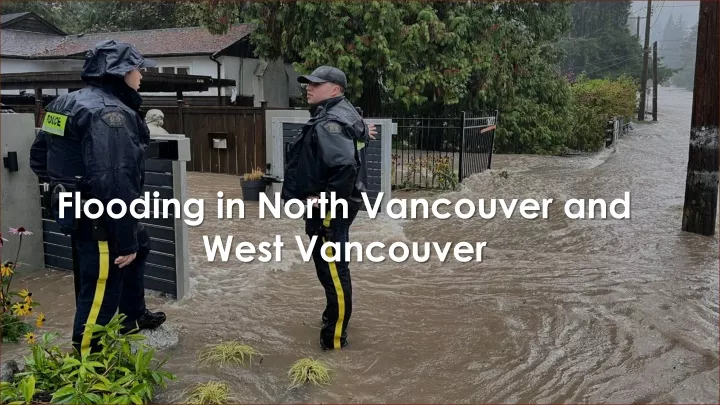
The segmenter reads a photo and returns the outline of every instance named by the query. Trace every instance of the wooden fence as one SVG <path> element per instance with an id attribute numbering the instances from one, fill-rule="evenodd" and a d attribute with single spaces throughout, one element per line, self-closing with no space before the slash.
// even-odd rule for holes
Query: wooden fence
<path id="1" fill-rule="evenodd" d="M 143 112 L 153 109 L 160 109 L 165 116 L 163 128 L 172 133 L 181 133 L 190 138 L 191 150 L 191 161 L 187 163 L 187 171 L 227 174 L 240 176 L 251 171 L 255 168 L 259 168 L 264 172 L 266 163 L 265 128 L 264 108 L 250 107 L 218 106 L 183 106 L 181 118 L 179 105 L 156 106 L 152 105 L 142 107 Z M 32 105 L 7 105 L 17 113 L 34 113 L 36 107 Z M 37 122 L 41 122 L 45 112 L 43 108 Z M 213 138 L 221 142 L 213 142 Z"/>
<path id="2" fill-rule="evenodd" d="M 161 110 L 165 117 L 163 126 L 169 133 L 183 133 L 190 138 L 191 150 L 191 160 L 187 165 L 187 171 L 236 175 L 242 175 L 258 167 L 264 171 L 266 162 L 265 147 L 265 130 L 264 109 L 254 108 L 223 106 L 182 107 L 182 118 L 176 105 L 166 107 L 151 107 Z"/>

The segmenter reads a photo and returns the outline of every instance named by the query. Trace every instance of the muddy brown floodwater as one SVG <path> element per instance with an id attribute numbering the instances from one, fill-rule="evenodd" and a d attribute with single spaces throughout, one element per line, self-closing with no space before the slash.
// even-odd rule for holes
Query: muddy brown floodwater
<path id="1" fill-rule="evenodd" d="M 482 263 L 431 260 L 426 263 L 365 262 L 352 264 L 354 308 L 349 331 L 350 344 L 343 352 L 321 353 L 316 340 L 325 299 L 311 263 L 303 263 L 293 236 L 302 234 L 301 222 L 288 219 L 257 219 L 257 211 L 249 208 L 246 219 L 218 220 L 212 208 L 219 189 L 229 198 L 241 197 L 237 177 L 193 173 L 188 175 L 190 196 L 207 199 L 204 224 L 190 229 L 191 296 L 180 302 L 152 296 L 151 304 L 168 312 L 168 325 L 180 330 L 180 344 L 163 353 L 173 355 L 168 365 L 179 377 L 157 402 L 182 402 L 182 391 L 194 383 L 215 380 L 228 382 L 237 403 L 507 403 L 635 403 L 639 402 L 718 403 L 718 239 L 680 232 L 690 124 L 691 93 L 665 87 L 659 94 L 659 124 L 639 124 L 611 150 L 598 155 L 573 157 L 495 156 L 493 170 L 466 180 L 461 191 L 446 194 L 396 193 L 392 197 L 468 199 L 553 198 L 549 219 L 496 218 L 401 220 L 360 217 L 350 231 L 351 240 L 362 242 L 487 242 Z M 226 263 L 207 261 L 202 236 L 229 235 L 258 244 L 281 234 L 285 245 L 282 262 L 243 264 L 233 257 Z M 238 338 L 266 354 L 261 364 L 250 367 L 200 367 L 194 359 L 203 345 Z M 571 198 L 621 199 L 628 190 L 631 194 L 631 220 L 568 219 L 563 212 L 564 202 Z M 71 321 L 72 280 L 63 273 L 44 272 L 38 288 L 38 299 L 47 299 L 53 327 L 69 329 Z M 331 365 L 333 381 L 330 386 L 288 390 L 287 372 L 293 361 L 307 356 L 323 359 Z M 4 345 L 5 354 L 21 351 L 12 345 Z"/>

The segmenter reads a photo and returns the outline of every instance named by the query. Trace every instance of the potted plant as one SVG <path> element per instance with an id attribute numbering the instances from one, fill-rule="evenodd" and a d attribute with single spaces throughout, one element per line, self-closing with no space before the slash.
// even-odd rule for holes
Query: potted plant
<path id="1" fill-rule="evenodd" d="M 243 200 L 248 201 L 259 201 L 260 194 L 265 192 L 268 183 L 263 177 L 265 173 L 259 168 L 255 168 L 251 173 L 245 173 L 242 177 L 241 184 L 243 196 Z"/>

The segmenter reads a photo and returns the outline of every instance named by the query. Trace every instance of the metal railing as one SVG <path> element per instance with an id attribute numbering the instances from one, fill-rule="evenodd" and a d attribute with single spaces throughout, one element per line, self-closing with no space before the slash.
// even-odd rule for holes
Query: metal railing
<path id="1" fill-rule="evenodd" d="M 391 175 L 393 187 L 397 189 L 437 188 L 445 189 L 450 188 L 457 184 L 459 165 L 459 155 L 462 138 L 462 119 L 458 117 L 442 117 L 438 118 L 422 117 L 400 117 L 391 119 L 397 124 L 397 133 L 393 138 Z"/>
<path id="2" fill-rule="evenodd" d="M 459 180 L 462 181 L 463 179 L 491 168 L 495 130 L 497 122 L 497 110 L 491 115 L 476 115 L 463 112 L 463 122 L 462 143 L 460 157 Z"/>
<path id="3" fill-rule="evenodd" d="M 488 114 L 476 115 L 465 113 L 459 117 L 399 117 L 391 118 L 397 125 L 397 134 L 393 137 L 392 160 L 392 184 L 394 189 L 412 189 L 425 188 L 454 189 L 460 181 L 469 176 L 488 169 L 491 165 L 495 126 L 497 121 L 497 111 Z"/>

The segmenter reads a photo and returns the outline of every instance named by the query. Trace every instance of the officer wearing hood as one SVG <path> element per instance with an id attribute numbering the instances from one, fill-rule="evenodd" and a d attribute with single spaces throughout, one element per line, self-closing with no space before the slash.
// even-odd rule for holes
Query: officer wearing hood
<path id="1" fill-rule="evenodd" d="M 312 200 L 324 194 L 329 200 L 334 192 L 336 200 L 346 200 L 349 212 L 339 209 L 336 218 L 332 218 L 329 208 L 325 219 L 321 215 L 320 209 L 316 209 L 311 218 L 305 218 L 305 230 L 309 237 L 317 236 L 313 257 L 318 277 L 325 290 L 327 302 L 322 317 L 322 326 L 320 334 L 320 345 L 323 350 L 340 349 L 347 344 L 347 329 L 352 310 L 352 291 L 348 258 L 344 255 L 345 245 L 349 240 L 349 230 L 363 202 L 362 193 L 366 191 L 367 167 L 365 163 L 365 145 L 372 136 L 373 127 L 368 127 L 356 109 L 343 95 L 348 82 L 344 73 L 335 67 L 321 66 L 309 75 L 299 77 L 298 81 L 307 86 L 307 99 L 310 106 L 311 119 L 307 123 L 287 154 L 282 196 L 286 200 Z M 321 254 L 322 244 L 329 241 L 340 243 L 339 261 L 325 261 Z M 333 257 L 336 253 L 330 248 L 326 256 Z"/>
<path id="2" fill-rule="evenodd" d="M 31 149 L 30 166 L 42 182 L 47 182 L 54 191 L 80 191 L 84 198 L 96 198 L 106 206 L 113 199 L 122 200 L 129 209 L 131 202 L 140 197 L 144 182 L 144 153 L 150 141 L 148 128 L 139 111 L 142 99 L 138 92 L 142 77 L 139 69 L 155 66 L 155 62 L 145 58 L 131 45 L 112 40 L 101 42 L 87 53 L 81 76 L 88 87 L 59 97 L 47 106 L 44 122 Z M 51 210 L 64 233 L 71 235 L 76 253 L 76 310 L 73 331 L 73 345 L 83 355 L 96 346 L 86 325 L 106 325 L 118 310 L 126 316 L 124 331 L 157 327 L 165 321 L 165 313 L 152 313 L 145 307 L 144 282 L 145 261 L 150 250 L 148 233 L 129 212 L 117 220 L 105 214 L 98 221 L 86 217 L 74 218 L 74 207 L 64 212 L 64 218 L 60 218 L 58 204 L 55 200 Z"/>

